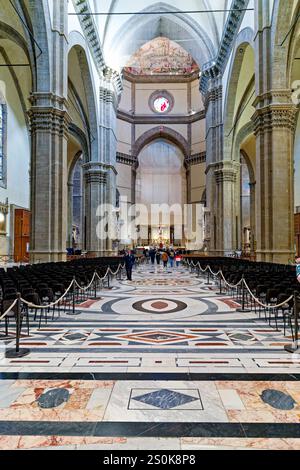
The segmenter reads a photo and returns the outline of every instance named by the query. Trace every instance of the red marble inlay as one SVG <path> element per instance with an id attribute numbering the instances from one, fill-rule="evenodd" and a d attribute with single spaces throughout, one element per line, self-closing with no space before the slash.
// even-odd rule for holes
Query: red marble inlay
<path id="1" fill-rule="evenodd" d="M 151 308 L 152 307 L 156 309 L 161 310 L 168 307 L 168 303 L 160 301 L 156 301 L 151 304 Z"/>

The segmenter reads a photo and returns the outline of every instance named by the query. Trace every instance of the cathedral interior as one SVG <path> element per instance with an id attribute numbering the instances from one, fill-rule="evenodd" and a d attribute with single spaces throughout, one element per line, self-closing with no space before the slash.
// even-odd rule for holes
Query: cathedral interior
<path id="1" fill-rule="evenodd" d="M 300 255 L 300 0 L 170 0 L 153 2 L 149 0 L 0 0 L 0 450 L 30 449 L 93 450 L 178 450 L 236 449 L 300 450 L 300 361 L 298 339 L 300 272 L 297 260 Z"/>

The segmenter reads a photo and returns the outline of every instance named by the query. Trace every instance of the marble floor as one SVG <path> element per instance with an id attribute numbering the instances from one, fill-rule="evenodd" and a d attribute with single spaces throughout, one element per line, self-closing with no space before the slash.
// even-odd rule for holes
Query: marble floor
<path id="1" fill-rule="evenodd" d="M 108 449 L 186 449 L 300 449 L 300 355 L 285 353 L 284 345 L 291 342 L 291 336 L 284 337 L 281 322 L 278 331 L 255 312 L 237 313 L 239 303 L 220 292 L 217 285 L 193 274 L 183 267 L 165 270 L 161 267 L 143 266 L 134 271 L 133 281 L 114 280 L 110 289 L 104 288 L 97 292 L 97 298 L 89 298 L 76 305 L 76 315 L 55 314 L 54 320 L 43 321 L 41 327 L 31 319 L 30 335 L 24 327 L 20 347 L 30 348 L 30 354 L 22 358 L 5 358 L 5 351 L 15 346 L 14 324 L 9 330 L 9 336 L 5 336 L 4 325 L 0 322 L 0 449 Z"/>

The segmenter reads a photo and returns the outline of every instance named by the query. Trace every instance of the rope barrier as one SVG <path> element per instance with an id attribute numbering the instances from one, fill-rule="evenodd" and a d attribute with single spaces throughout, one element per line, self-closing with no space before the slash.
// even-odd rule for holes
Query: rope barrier
<path id="1" fill-rule="evenodd" d="M 119 264 L 118 268 L 116 272 L 113 272 L 110 267 L 108 267 L 104 276 L 100 277 L 97 272 L 98 271 L 95 271 L 92 279 L 88 285 L 88 286 L 84 287 L 80 286 L 76 279 L 73 279 L 63 295 L 58 299 L 54 302 L 47 304 L 43 304 L 39 305 L 29 302 L 22 298 L 20 300 L 26 305 L 32 308 L 36 308 L 43 309 L 54 307 L 56 305 L 57 305 L 66 297 L 73 285 L 78 286 L 76 287 L 82 291 L 87 291 L 92 285 L 96 276 L 101 281 L 105 280 L 106 278 L 109 274 L 110 271 L 112 275 L 117 275 L 119 271 L 119 270 L 124 268 L 124 265 Z"/>
<path id="2" fill-rule="evenodd" d="M 281 303 L 276 305 L 270 304 L 263 304 L 260 300 L 256 298 L 250 289 L 244 278 L 243 280 L 244 284 L 249 293 L 255 301 L 258 304 L 264 308 L 275 308 L 273 309 L 279 308 L 283 306 L 289 302 L 294 298 L 294 295 L 290 296 L 288 299 Z"/>
<path id="3" fill-rule="evenodd" d="M 15 307 L 18 301 L 18 299 L 15 299 L 15 300 L 12 304 L 0 318 L 0 321 L 7 316 L 10 311 Z"/>
<path id="4" fill-rule="evenodd" d="M 204 269 L 201 266 L 200 262 L 199 261 L 196 265 L 193 260 L 192 262 L 188 260 L 187 259 L 187 264 L 190 268 L 190 266 L 197 267 L 198 265 L 200 269 L 203 273 L 209 270 L 213 276 L 218 277 L 216 276 L 221 276 L 224 282 L 228 287 L 233 289 L 238 287 L 239 286 L 243 283 L 251 296 L 255 301 L 257 304 L 264 308 L 275 308 L 273 309 L 279 308 L 285 305 L 290 302 L 293 298 L 295 296 L 291 295 L 288 299 L 281 303 L 276 305 L 270 304 L 271 305 L 264 304 L 258 299 L 255 296 L 249 287 L 243 276 L 237 284 L 231 284 L 226 280 L 222 271 L 223 270 L 220 270 L 216 273 L 214 273 L 209 265 Z"/>

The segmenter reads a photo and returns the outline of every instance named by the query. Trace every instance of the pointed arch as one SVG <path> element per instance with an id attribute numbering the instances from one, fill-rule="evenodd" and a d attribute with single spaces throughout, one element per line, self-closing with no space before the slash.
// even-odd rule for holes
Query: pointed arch
<path id="1" fill-rule="evenodd" d="M 133 153 L 136 159 L 144 147 L 153 141 L 157 139 L 164 139 L 178 146 L 183 153 L 185 160 L 189 155 L 189 146 L 187 140 L 183 136 L 173 129 L 163 126 L 158 126 L 147 131 L 139 137 L 134 144 Z"/>

